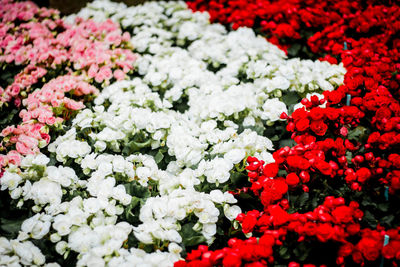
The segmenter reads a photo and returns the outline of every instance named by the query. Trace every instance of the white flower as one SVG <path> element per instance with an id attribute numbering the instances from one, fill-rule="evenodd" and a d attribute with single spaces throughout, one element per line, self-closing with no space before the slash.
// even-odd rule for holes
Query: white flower
<path id="1" fill-rule="evenodd" d="M 57 243 L 55 248 L 58 254 L 59 253 L 61 255 L 63 255 L 66 251 L 68 247 L 68 243 L 64 241 L 61 241 Z"/>
<path id="2" fill-rule="evenodd" d="M 39 153 L 41 154 L 37 154 L 34 158 L 33 156 L 32 164 L 35 165 L 44 166 L 48 164 L 50 160 L 48 157 L 43 154 Z"/>
<path id="3" fill-rule="evenodd" d="M 231 161 L 234 164 L 236 164 L 240 162 L 245 158 L 246 154 L 245 150 L 241 149 L 231 149 L 224 155 L 224 159 Z"/>
<path id="4" fill-rule="evenodd" d="M 22 180 L 22 179 L 19 175 L 15 173 L 11 173 L 6 171 L 3 175 L 0 180 L 1 188 L 1 190 L 9 189 L 10 190 L 14 190 L 19 184 Z"/>
<path id="5" fill-rule="evenodd" d="M 46 178 L 42 178 L 42 179 L 34 183 L 31 188 L 30 193 L 30 198 L 34 200 L 36 204 L 43 205 L 47 204 L 51 204 L 55 205 L 61 203 L 62 192 L 60 184 L 52 181 Z"/>
<path id="6" fill-rule="evenodd" d="M 171 242 L 168 246 L 168 250 L 170 253 L 177 254 L 181 254 L 179 253 L 183 250 L 182 249 L 178 244 Z"/>
<path id="7" fill-rule="evenodd" d="M 241 210 L 239 206 L 235 205 L 231 206 L 227 205 L 224 205 L 224 213 L 227 218 L 232 221 L 232 220 L 236 219 L 237 215 L 241 213 Z"/>
<path id="8" fill-rule="evenodd" d="M 152 244 L 153 242 L 153 238 L 150 234 L 150 233 L 142 231 L 135 231 L 134 234 L 137 239 L 141 242 L 145 244 Z"/>
<path id="9" fill-rule="evenodd" d="M 94 144 L 94 148 L 95 147 L 97 151 L 101 152 L 105 150 L 107 146 L 107 144 L 103 141 L 99 140 Z"/>
<path id="10" fill-rule="evenodd" d="M 286 105 L 278 99 L 276 98 L 272 98 L 274 99 L 270 99 L 266 100 L 262 107 L 264 112 L 263 111 L 262 119 L 266 120 L 275 121 L 280 120 L 280 116 L 283 112 L 288 113 L 288 111 Z"/>
<path id="11" fill-rule="evenodd" d="M 223 192 L 220 190 L 213 190 L 209 193 L 210 195 L 210 197 L 212 201 L 216 203 L 220 203 L 224 202 L 225 198 Z"/>
<path id="12" fill-rule="evenodd" d="M 210 239 L 212 237 L 216 234 L 216 230 L 217 230 L 216 224 L 212 223 L 205 223 L 207 224 L 203 224 L 202 230 L 202 234 L 204 235 L 206 239 Z"/>
<path id="13" fill-rule="evenodd" d="M 113 166 L 113 170 L 116 172 L 120 172 L 120 173 L 124 172 L 124 171 L 126 164 L 126 163 L 123 157 L 122 156 L 118 156 L 114 158 L 112 162 Z"/>
<path id="14" fill-rule="evenodd" d="M 21 226 L 21 230 L 26 233 L 30 234 L 32 238 L 36 239 L 40 239 L 44 237 L 49 231 L 51 225 L 50 221 L 51 217 L 48 215 L 36 214 L 36 215 L 24 221 Z"/>
<path id="15" fill-rule="evenodd" d="M 233 165 L 231 162 L 225 159 L 221 158 L 217 158 L 209 162 L 209 169 L 206 170 L 205 173 L 208 182 L 213 183 L 217 182 L 218 181 L 219 183 L 223 183 L 229 180 L 230 175 L 229 171 L 232 169 Z"/>

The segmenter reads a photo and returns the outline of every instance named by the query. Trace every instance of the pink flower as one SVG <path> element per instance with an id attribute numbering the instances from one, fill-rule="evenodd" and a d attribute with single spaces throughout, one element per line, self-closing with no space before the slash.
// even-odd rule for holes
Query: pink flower
<path id="1" fill-rule="evenodd" d="M 6 128 L 2 130 L 1 135 L 4 137 L 8 136 L 10 134 L 14 131 L 15 127 L 13 126 L 10 126 L 6 127 Z"/>
<path id="2" fill-rule="evenodd" d="M 20 165 L 21 161 L 21 155 L 15 150 L 11 150 L 13 151 L 10 151 L 7 155 L 8 162 L 12 164 L 17 165 L 17 166 Z"/>
<path id="3" fill-rule="evenodd" d="M 122 70 L 118 69 L 114 71 L 114 76 L 116 80 L 123 80 L 125 78 L 125 74 Z"/>
<path id="4" fill-rule="evenodd" d="M 88 71 L 88 75 L 90 78 L 94 78 L 96 75 L 99 69 L 97 64 L 92 64 L 89 69 Z"/>

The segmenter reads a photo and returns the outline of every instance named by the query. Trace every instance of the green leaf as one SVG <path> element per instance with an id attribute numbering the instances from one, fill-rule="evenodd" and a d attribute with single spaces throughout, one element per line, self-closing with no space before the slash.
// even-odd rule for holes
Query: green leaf
<path id="1" fill-rule="evenodd" d="M 128 147 L 130 148 L 131 153 L 137 151 L 138 151 L 142 148 L 143 148 L 147 147 L 151 145 L 151 141 L 153 140 L 149 139 L 143 142 L 132 141 L 128 143 Z"/>
<path id="2" fill-rule="evenodd" d="M 162 161 L 164 157 L 163 153 L 162 153 L 159 151 L 158 151 L 154 158 L 155 158 L 155 160 L 157 164 L 161 162 Z"/>
<path id="3" fill-rule="evenodd" d="M 290 254 L 287 247 L 282 247 L 284 246 L 280 247 L 279 251 L 279 255 L 284 259 L 288 259 L 290 258 Z"/>
<path id="4" fill-rule="evenodd" d="M 387 212 L 389 209 L 389 203 L 381 203 L 379 204 L 378 205 L 378 209 L 383 212 Z"/>
<path id="5" fill-rule="evenodd" d="M 144 199 L 150 197 L 151 193 L 147 187 L 144 187 L 138 184 L 136 183 L 138 182 L 130 182 L 132 183 L 128 183 L 124 184 L 125 188 L 126 188 L 126 192 L 132 196 L 139 197 L 137 198 Z"/>
<path id="6" fill-rule="evenodd" d="M 188 224 L 184 224 L 180 232 L 180 234 L 182 237 L 183 243 L 186 247 L 189 246 L 194 246 L 205 242 L 206 240 L 202 234 L 193 230 L 194 223 L 186 223 Z"/>
<path id="7" fill-rule="evenodd" d="M 0 219 L 1 225 L 0 224 L 0 229 L 5 232 L 11 236 L 18 234 L 18 233 L 21 228 L 22 222 L 23 224 L 24 219 L 16 220 L 14 220 Z"/>
<path id="8" fill-rule="evenodd" d="M 238 172 L 233 172 L 231 175 L 230 179 L 235 186 L 235 188 L 238 188 L 244 186 L 248 180 L 248 176 L 246 174 Z"/>
<path id="9" fill-rule="evenodd" d="M 290 56 L 294 57 L 298 55 L 302 47 L 301 44 L 297 43 L 295 43 L 289 47 L 287 51 L 289 56 Z"/>
<path id="10" fill-rule="evenodd" d="M 136 207 L 140 202 L 140 199 L 137 197 L 132 197 L 131 202 L 128 206 L 128 209 L 132 209 Z"/>
<path id="11" fill-rule="evenodd" d="M 294 105 L 300 102 L 300 98 L 301 99 L 297 92 L 291 91 L 283 93 L 282 100 L 287 106 Z"/>
<path id="12" fill-rule="evenodd" d="M 305 192 L 298 198 L 299 207 L 304 207 L 304 205 L 308 202 L 309 198 L 309 194 Z"/>
<path id="13" fill-rule="evenodd" d="M 292 147 L 296 145 L 296 142 L 292 139 L 283 139 L 279 141 L 279 147 L 283 147 L 287 146 Z"/>
<path id="14" fill-rule="evenodd" d="M 377 225 L 377 221 L 373 214 L 369 211 L 368 210 L 366 211 L 365 212 L 363 220 L 367 222 L 371 227 L 375 228 Z"/>
<path id="15" fill-rule="evenodd" d="M 249 129 L 256 132 L 259 135 L 264 135 L 265 127 L 260 125 L 256 125 L 254 126 L 245 127 L 243 128 Z"/>
<path id="16" fill-rule="evenodd" d="M 395 218 L 396 217 L 392 214 L 387 216 L 386 216 L 381 219 L 380 223 L 386 225 L 386 226 L 390 226 L 392 222 Z"/>
<path id="17" fill-rule="evenodd" d="M 183 239 L 183 243 L 186 247 L 191 246 L 195 246 L 199 244 L 203 243 L 207 240 L 206 239 L 205 237 L 201 235 L 197 235 L 189 238 L 185 238 Z"/>
<path id="18" fill-rule="evenodd" d="M 351 140 L 355 140 L 359 141 L 365 139 L 367 130 L 365 127 L 359 126 L 354 129 L 350 130 L 348 133 L 347 138 Z"/>

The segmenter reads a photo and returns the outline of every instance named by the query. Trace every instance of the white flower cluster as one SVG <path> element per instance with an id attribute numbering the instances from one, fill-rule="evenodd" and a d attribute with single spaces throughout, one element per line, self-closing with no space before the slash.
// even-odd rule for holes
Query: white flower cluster
<path id="1" fill-rule="evenodd" d="M 78 253 L 78 266 L 172 266 L 185 246 L 185 230 L 211 244 L 215 238 L 221 219 L 233 221 L 241 211 L 234 196 L 222 189 L 232 182 L 232 173 L 241 169 L 247 156 L 254 156 L 272 163 L 272 141 L 260 133 L 275 123 L 288 108 L 281 95 L 292 91 L 302 94 L 331 90 L 342 82 L 345 68 L 324 62 L 294 59 L 288 60 L 283 52 L 249 29 L 242 28 L 235 32 L 228 32 L 221 25 L 210 24 L 206 13 L 192 13 L 183 2 L 150 2 L 140 6 L 130 7 L 105 0 L 96 0 L 76 15 L 101 21 L 110 18 L 133 33 L 132 44 L 141 56 L 136 62 L 137 76 L 129 81 L 119 81 L 105 88 L 94 101 L 93 107 L 80 111 L 67 132 L 48 145 L 48 153 L 25 157 L 20 167 L 10 166 L 0 180 L 1 190 L 7 189 L 20 206 L 30 199 L 34 202 L 33 210 L 36 214 L 23 222 L 17 243 L 30 244 L 29 239 L 50 239 L 55 245 L 56 252 L 67 257 L 71 250 Z M 127 248 L 132 239 L 140 248 Z M 151 248 L 157 248 L 147 254 L 143 248 Z M 133 224 L 129 216 L 137 218 Z"/>
<path id="2" fill-rule="evenodd" d="M 55 263 L 51 263 L 45 264 L 45 257 L 42 253 L 39 248 L 34 245 L 31 241 L 20 241 L 16 239 L 10 240 L 4 237 L 0 237 L 0 266 L 20 267 L 21 266 L 34 266 L 57 267 L 61 265 Z"/>
<path id="3" fill-rule="evenodd" d="M 86 18 L 109 18 L 120 23 L 122 27 L 133 31 L 132 43 L 139 53 L 148 53 L 137 60 L 137 68 L 145 83 L 164 93 L 164 98 L 172 103 L 187 95 L 190 108 L 188 114 L 194 117 L 203 119 L 210 118 L 222 120 L 233 115 L 248 113 L 249 118 L 273 122 L 279 120 L 279 115 L 287 110 L 286 105 L 279 100 L 283 93 L 294 90 L 303 96 L 309 92 L 321 92 L 325 90 L 332 90 L 343 82 L 345 70 L 342 65 L 332 65 L 327 62 L 295 59 L 287 60 L 284 52 L 247 28 L 227 33 L 223 26 L 209 23 L 207 13 L 192 13 L 183 2 L 166 2 L 150 3 L 137 7 L 127 7 L 104 0 L 97 0 L 77 14 Z"/>

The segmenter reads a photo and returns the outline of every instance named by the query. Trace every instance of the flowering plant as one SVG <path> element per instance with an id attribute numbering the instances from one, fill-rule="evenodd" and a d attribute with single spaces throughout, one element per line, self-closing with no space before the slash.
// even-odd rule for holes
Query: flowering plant
<path id="1" fill-rule="evenodd" d="M 220 25 L 209 23 L 207 14 L 191 12 L 183 2 L 153 2 L 137 7 L 131 7 L 106 1 L 95 1 L 77 14 L 66 19 L 79 25 L 80 21 L 110 25 L 119 24 L 133 35 L 130 41 L 135 52 L 139 55 L 129 80 L 113 82 L 98 91 L 95 99 L 87 107 L 81 106 L 75 117 L 59 128 L 47 147 L 43 147 L 40 152 L 23 156 L 19 164 L 8 164 L 0 181 L 1 189 L 9 193 L 8 202 L 12 208 L 17 207 L 24 216 L 18 225 L 0 229 L 19 242 L 35 242 L 48 258 L 62 264 L 107 266 L 151 264 L 171 266 L 198 244 L 221 246 L 231 237 L 240 234 L 238 221 L 233 221 L 243 210 L 236 203 L 246 195 L 237 194 L 238 189 L 249 185 L 245 167 L 249 156 L 272 163 L 274 145 L 279 146 L 285 133 L 281 113 L 293 110 L 300 98 L 309 94 L 317 95 L 336 88 L 342 84 L 345 71 L 342 65 L 335 65 L 325 62 L 287 58 L 283 52 L 249 29 L 230 32 Z M 90 68 L 76 71 L 90 80 L 84 80 L 92 86 L 100 87 Z M 41 90 L 54 87 L 50 80 Z M 10 215 L 2 214 L 2 218 L 13 220 Z"/>
<path id="2" fill-rule="evenodd" d="M 5 0 L 1 2 L 0 12 L 1 16 L 0 25 L 1 30 L 0 41 L 0 64 L 6 74 L 1 77 L 0 88 L 0 107 L 2 111 L 2 117 L 0 123 L 2 130 L 1 134 L 3 139 L 0 149 L 8 154 L 1 156 L 0 166 L 4 166 L 9 163 L 16 164 L 20 161 L 19 155 L 24 155 L 38 152 L 43 147 L 48 144 L 50 139 L 49 128 L 57 128 L 62 121 L 72 116 L 75 111 L 84 108 L 84 101 L 88 101 L 99 92 L 96 86 L 108 84 L 112 79 L 124 79 L 125 75 L 131 71 L 135 56 L 130 49 L 128 33 L 122 33 L 117 24 L 110 21 L 99 23 L 89 20 L 77 19 L 74 24 L 68 24 L 59 18 L 58 11 L 44 8 L 39 8 L 31 2 L 16 3 Z"/>

